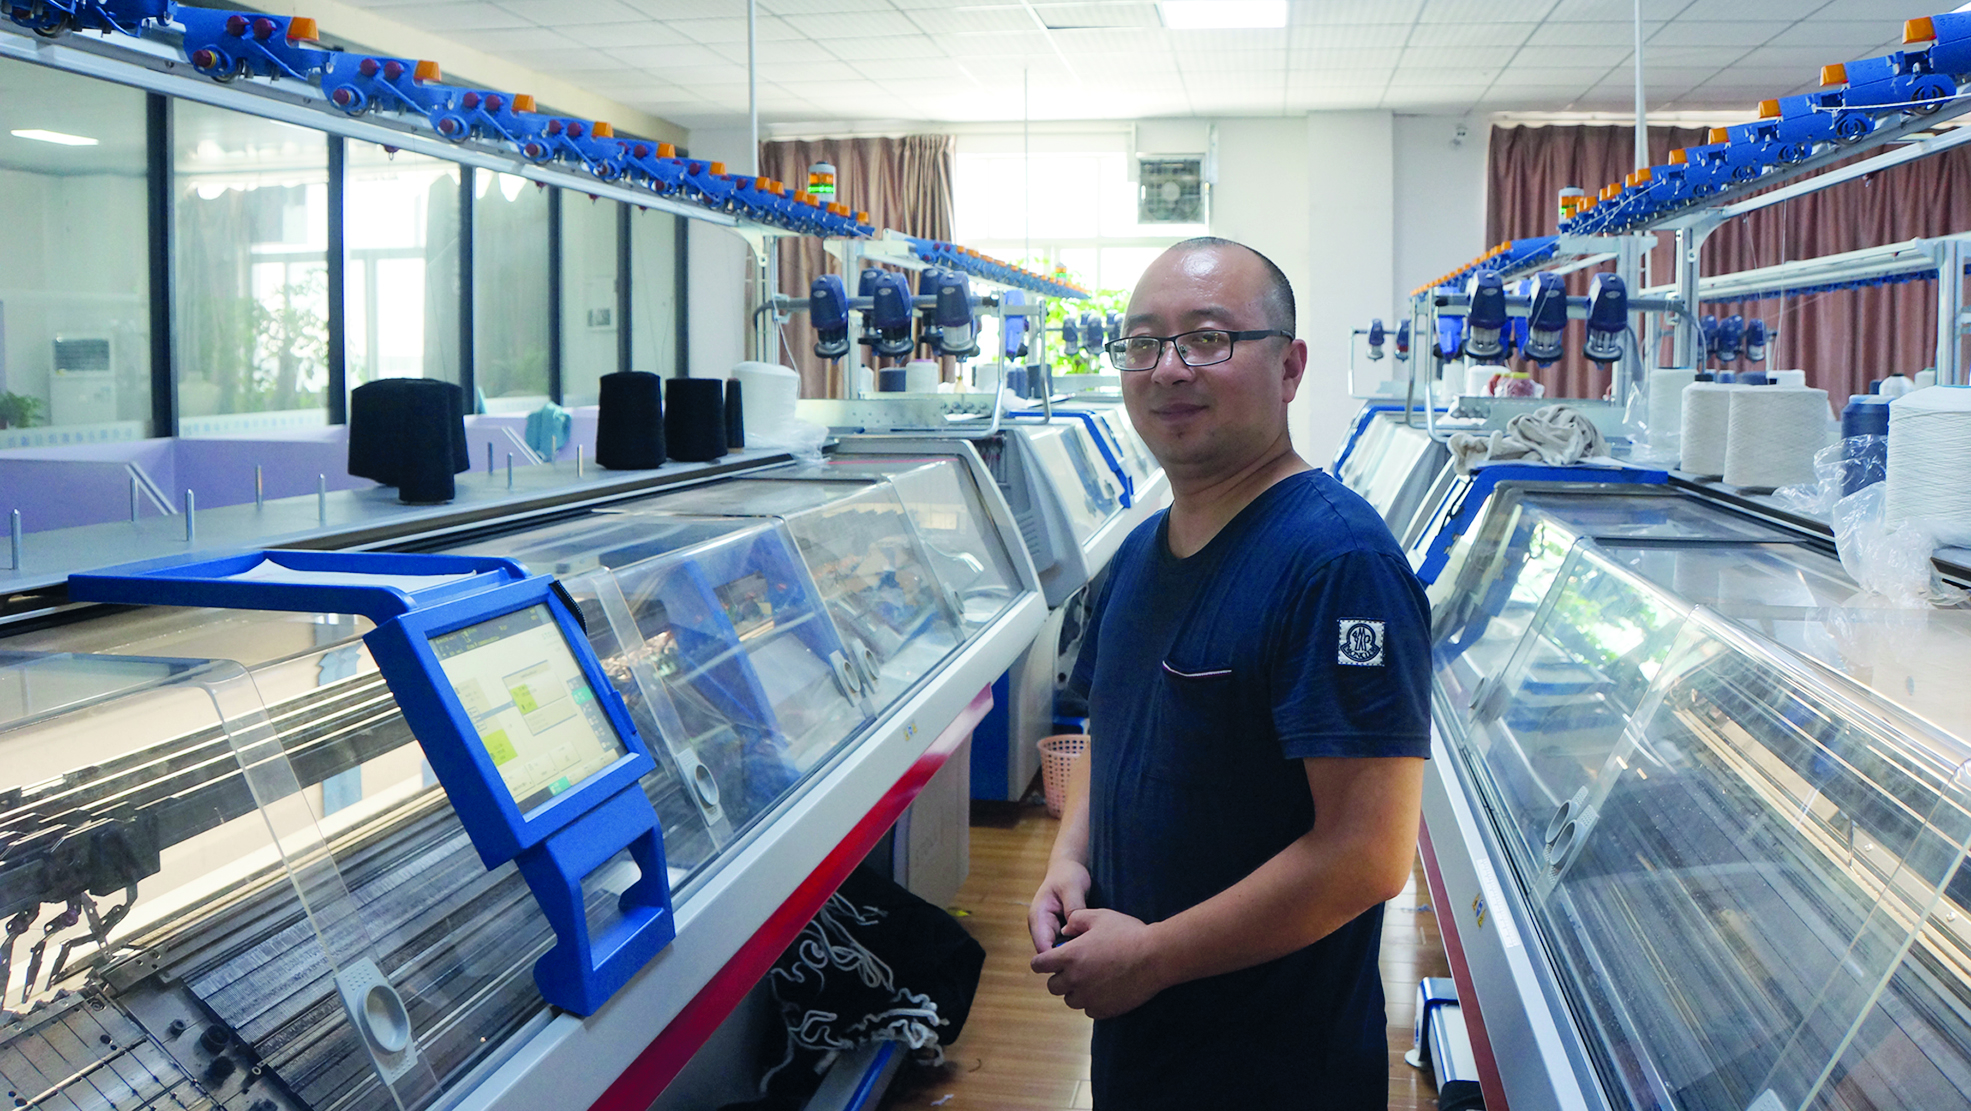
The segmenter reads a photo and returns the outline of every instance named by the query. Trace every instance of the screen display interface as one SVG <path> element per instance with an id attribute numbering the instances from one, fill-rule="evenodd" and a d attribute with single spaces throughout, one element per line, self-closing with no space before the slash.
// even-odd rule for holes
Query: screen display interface
<path id="1" fill-rule="evenodd" d="M 548 606 L 540 604 L 433 638 L 432 647 L 512 798 L 525 813 L 611 766 L 628 752 L 605 714 Z"/>

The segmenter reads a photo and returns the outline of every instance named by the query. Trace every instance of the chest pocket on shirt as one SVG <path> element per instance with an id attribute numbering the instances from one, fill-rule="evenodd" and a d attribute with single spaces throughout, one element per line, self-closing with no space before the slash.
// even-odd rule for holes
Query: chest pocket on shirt
<path id="1" fill-rule="evenodd" d="M 1162 664 L 1156 691 L 1155 723 L 1156 743 L 1151 746 L 1144 770 L 1150 776 L 1176 787 L 1204 789 L 1222 780 L 1227 769 L 1229 733 L 1237 729 L 1235 675 L 1229 667 L 1187 666 L 1166 658 Z"/>

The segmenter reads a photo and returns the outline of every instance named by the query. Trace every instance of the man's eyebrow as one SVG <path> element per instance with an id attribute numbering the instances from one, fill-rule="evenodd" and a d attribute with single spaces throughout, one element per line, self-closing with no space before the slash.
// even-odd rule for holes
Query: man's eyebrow
<path id="1" fill-rule="evenodd" d="M 1226 320 L 1232 315 L 1231 310 L 1219 305 L 1208 305 L 1184 311 L 1177 319 L 1187 323 L 1202 319 L 1211 319 Z M 1125 327 L 1130 328 L 1149 323 L 1153 318 L 1152 314 L 1142 313 L 1134 313 L 1125 318 Z"/>

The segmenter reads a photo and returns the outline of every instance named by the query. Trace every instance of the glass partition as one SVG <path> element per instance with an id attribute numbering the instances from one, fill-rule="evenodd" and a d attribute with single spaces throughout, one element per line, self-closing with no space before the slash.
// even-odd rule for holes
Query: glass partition
<path id="1" fill-rule="evenodd" d="M 563 191 L 561 206 L 561 339 L 562 403 L 569 406 L 596 404 L 601 375 L 618 371 L 618 224 L 621 206 L 618 202 L 593 200 L 577 193 Z"/>
<path id="2" fill-rule="evenodd" d="M 323 133 L 188 101 L 174 100 L 175 263 L 174 320 L 181 434 L 189 436 L 268 431 L 327 423 L 327 141 Z"/>
<path id="3" fill-rule="evenodd" d="M 547 190 L 521 177 L 482 171 L 474 173 L 473 256 L 474 383 L 490 411 L 530 411 L 549 399 L 549 202 Z"/>
<path id="4" fill-rule="evenodd" d="M 630 213 L 631 244 L 632 338 L 631 369 L 670 377 L 676 373 L 678 348 L 678 257 L 685 234 L 682 229 L 685 218 L 658 211 L 638 209 Z"/>
<path id="5" fill-rule="evenodd" d="M 149 435 L 151 413 L 146 113 L 144 93 L 10 59 L 0 59 L 0 203 L 9 214 L 0 230 L 0 394 L 13 395 L 0 435 L 0 448 L 39 441 L 20 435 L 27 428 L 56 425 L 83 439 L 138 439 Z"/>
<path id="6" fill-rule="evenodd" d="M 459 166 L 447 161 L 352 140 L 347 143 L 344 228 L 347 253 L 345 291 L 347 381 L 350 388 L 384 377 L 422 377 L 457 382 L 459 347 L 457 304 L 459 293 Z"/>

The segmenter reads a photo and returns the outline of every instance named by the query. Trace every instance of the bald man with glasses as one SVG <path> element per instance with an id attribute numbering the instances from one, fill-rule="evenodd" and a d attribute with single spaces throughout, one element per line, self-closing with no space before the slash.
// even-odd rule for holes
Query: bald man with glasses
<path id="1" fill-rule="evenodd" d="M 1286 415 L 1308 363 L 1287 278 L 1264 256 L 1230 240 L 1200 239 L 1178 244 L 1152 263 L 1133 293 L 1123 335 L 1105 345 L 1133 424 L 1169 474 L 1174 505 L 1130 535 L 1113 562 L 1073 676 L 1090 701 L 1090 752 L 1077 765 L 1047 875 L 1030 905 L 1035 968 L 1052 992 L 1095 1019 L 1092 1071 L 1095 1106 L 1106 1111 L 1170 1108 L 1358 1109 L 1387 1107 L 1388 1057 L 1379 958 L 1382 904 L 1403 890 L 1416 846 L 1423 762 L 1428 752 L 1429 612 L 1421 587 L 1383 522 L 1364 501 L 1293 452 Z"/>

